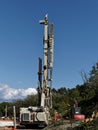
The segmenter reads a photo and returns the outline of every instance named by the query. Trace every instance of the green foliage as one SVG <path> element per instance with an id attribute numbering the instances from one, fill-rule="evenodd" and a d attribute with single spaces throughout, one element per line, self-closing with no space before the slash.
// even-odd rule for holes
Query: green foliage
<path id="1" fill-rule="evenodd" d="M 56 110 L 60 113 L 66 110 L 67 104 L 66 105 L 67 99 L 66 101 L 66 96 L 58 93 L 54 95 L 53 96 L 53 106 L 54 110 Z"/>
<path id="2" fill-rule="evenodd" d="M 5 114 L 6 105 L 7 106 L 11 105 L 9 104 L 11 103 L 3 102 L 1 103 L 0 104 L 0 117 L 4 116 Z"/>
<path id="3" fill-rule="evenodd" d="M 18 100 L 8 103 L 9 102 L 4 102 L 0 103 L 0 117 L 5 116 L 5 109 L 7 105 L 7 116 L 12 117 L 13 115 L 13 106 L 17 107 L 16 108 L 16 116 L 19 117 L 19 113 L 20 107 L 25 107 L 32 106 L 36 106 L 37 100 L 37 95 L 29 95 L 28 97 L 23 100 Z"/>
<path id="4" fill-rule="evenodd" d="M 62 113 L 64 114 L 66 110 L 67 110 L 71 107 L 69 106 L 73 106 L 73 103 L 74 99 L 78 99 L 77 100 L 82 109 L 82 112 L 86 114 L 87 115 L 91 114 L 93 110 L 94 111 L 97 108 L 98 104 L 98 95 L 97 97 L 98 91 L 98 63 L 96 63 L 96 65 L 92 67 L 92 71 L 91 69 L 88 79 L 85 75 L 84 79 L 86 77 L 85 83 L 81 85 L 77 85 L 76 87 L 70 89 L 65 87 L 62 87 L 56 90 L 55 88 L 52 89 L 52 93 L 53 97 L 52 96 L 53 101 L 53 105 L 52 114 L 56 109 L 59 113 L 63 114 Z M 4 116 L 5 112 L 5 108 L 7 105 L 8 115 L 8 116 L 12 116 L 13 114 L 13 106 L 16 106 L 16 113 L 18 117 L 19 115 L 19 111 L 20 107 L 37 106 L 38 102 L 38 96 L 36 95 L 31 95 L 33 96 L 28 95 L 28 97 L 23 100 L 17 100 L 10 103 L 4 102 L 0 103 L 0 116 Z"/>

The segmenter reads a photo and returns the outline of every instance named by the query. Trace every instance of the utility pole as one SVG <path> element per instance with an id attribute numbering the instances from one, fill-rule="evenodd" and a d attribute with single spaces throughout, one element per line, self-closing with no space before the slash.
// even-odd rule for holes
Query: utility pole
<path id="1" fill-rule="evenodd" d="M 12 130 L 16 130 L 16 110 L 15 106 L 13 106 L 13 110 L 14 122 L 14 129 Z"/>

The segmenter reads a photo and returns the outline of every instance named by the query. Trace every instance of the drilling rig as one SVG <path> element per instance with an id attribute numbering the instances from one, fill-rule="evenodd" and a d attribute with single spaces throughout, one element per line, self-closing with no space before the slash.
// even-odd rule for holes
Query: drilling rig
<path id="1" fill-rule="evenodd" d="M 21 107 L 20 110 L 20 124 L 25 126 L 26 127 L 30 126 L 31 125 L 35 124 L 39 126 L 43 124 L 43 125 L 47 125 L 49 124 L 50 116 L 50 110 L 52 107 L 52 79 L 53 63 L 53 53 L 54 41 L 54 37 L 53 24 L 49 24 L 48 21 L 48 16 L 46 13 L 44 20 L 40 20 L 39 23 L 44 25 L 44 33 L 43 42 L 44 48 L 43 46 L 44 52 L 43 50 L 44 56 L 44 60 L 42 64 L 42 58 L 39 58 L 38 69 L 38 100 L 38 104 L 37 106 Z"/>

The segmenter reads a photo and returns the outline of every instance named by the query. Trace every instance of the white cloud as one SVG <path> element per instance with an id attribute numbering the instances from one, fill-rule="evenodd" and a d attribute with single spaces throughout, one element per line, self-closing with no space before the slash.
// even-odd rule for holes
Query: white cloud
<path id="1" fill-rule="evenodd" d="M 12 88 L 6 84 L 0 84 L 0 98 L 1 96 L 0 101 L 12 100 L 17 99 L 22 99 L 28 96 L 29 95 L 33 95 L 37 94 L 37 92 L 35 88 L 31 88 L 23 89 L 19 88 L 21 89 Z"/>

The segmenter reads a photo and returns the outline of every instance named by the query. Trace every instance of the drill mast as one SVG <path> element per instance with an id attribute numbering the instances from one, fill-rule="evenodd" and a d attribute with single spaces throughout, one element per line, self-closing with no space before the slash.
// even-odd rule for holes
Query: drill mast
<path id="1" fill-rule="evenodd" d="M 39 105 L 42 107 L 52 108 L 52 95 L 51 91 L 52 87 L 52 76 L 53 60 L 53 51 L 54 41 L 53 36 L 54 38 L 53 29 L 53 24 L 50 24 L 49 26 L 48 19 L 48 15 L 46 15 L 44 20 L 40 20 L 40 24 L 43 24 L 44 26 L 44 39 L 43 37 L 44 41 L 43 39 L 44 49 L 44 59 L 43 72 L 41 68 L 43 67 L 41 67 L 42 65 L 42 61 L 40 57 L 39 60 L 39 67 L 38 78 L 39 76 L 38 81 L 38 87 L 39 101 Z M 43 85 L 42 82 L 42 78 L 43 80 Z M 43 75 L 43 79 L 42 77 Z"/>
<path id="2" fill-rule="evenodd" d="M 43 69 L 42 66 L 42 60 L 43 59 L 39 58 L 39 64 L 38 69 L 39 67 L 38 74 L 38 106 L 21 107 L 20 110 L 20 124 L 25 126 L 27 128 L 31 128 L 32 125 L 39 125 L 39 126 L 43 124 L 44 126 L 49 124 L 50 116 L 50 108 L 52 108 L 52 91 L 51 93 L 52 85 L 52 76 L 53 60 L 53 49 L 54 43 L 53 36 L 54 38 L 53 29 L 53 24 L 48 25 L 48 15 L 46 15 L 44 20 L 41 20 L 39 23 L 44 25 L 44 36 L 43 40 L 44 50 L 44 56 Z"/>

